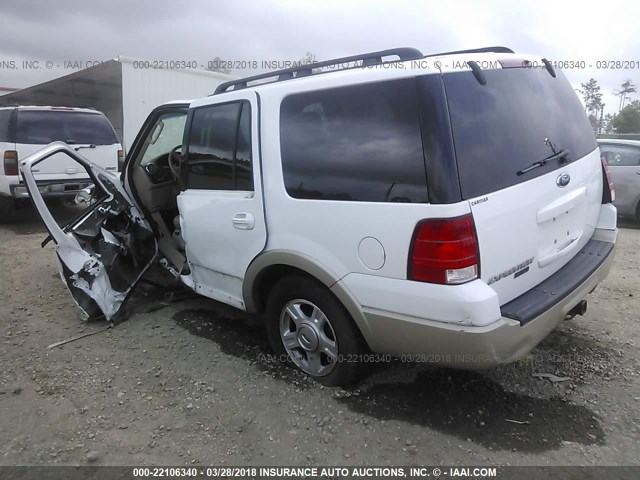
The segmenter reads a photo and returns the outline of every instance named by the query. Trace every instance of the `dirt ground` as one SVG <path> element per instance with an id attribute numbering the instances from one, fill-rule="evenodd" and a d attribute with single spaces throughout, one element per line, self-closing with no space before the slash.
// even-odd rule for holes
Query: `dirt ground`
<path id="1" fill-rule="evenodd" d="M 40 248 L 45 232 L 36 215 L 28 208 L 14 224 L 0 226 L 0 465 L 314 465 L 500 464 L 509 465 L 640 465 L 640 228 L 632 223 L 621 227 L 615 267 L 608 279 L 590 296 L 587 316 L 563 323 L 530 356 L 515 364 L 477 373 L 395 362 L 377 366 L 368 379 L 348 390 L 320 386 L 288 367 L 269 361 L 266 335 L 259 322 L 211 300 L 196 297 L 166 303 L 163 292 L 142 286 L 133 300 L 129 319 L 104 332 L 105 322 L 83 322 L 58 275 L 52 245 Z M 78 335 L 97 331 L 101 332 L 53 349 L 46 346 Z M 549 373 L 570 379 L 554 382 L 536 373 Z"/>

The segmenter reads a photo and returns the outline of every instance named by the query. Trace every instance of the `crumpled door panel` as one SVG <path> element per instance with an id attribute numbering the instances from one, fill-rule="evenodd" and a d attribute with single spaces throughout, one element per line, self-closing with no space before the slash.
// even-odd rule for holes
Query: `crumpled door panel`
<path id="1" fill-rule="evenodd" d="M 56 245 L 60 274 L 75 301 L 82 311 L 84 319 L 103 316 L 110 321 L 121 308 L 137 282 L 157 256 L 157 245 L 155 235 L 148 222 L 144 219 L 123 188 L 118 177 L 88 161 L 64 143 L 56 142 L 20 161 L 20 168 L 34 205 L 40 215 Z M 86 169 L 99 193 L 99 200 L 82 213 L 81 217 L 64 227 L 58 226 L 41 195 L 31 170 L 32 166 L 59 152 L 69 155 Z"/>

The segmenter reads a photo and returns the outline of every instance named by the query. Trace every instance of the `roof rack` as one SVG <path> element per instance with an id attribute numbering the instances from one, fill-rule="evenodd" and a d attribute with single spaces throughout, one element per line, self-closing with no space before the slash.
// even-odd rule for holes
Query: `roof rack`
<path id="1" fill-rule="evenodd" d="M 460 54 L 465 53 L 515 53 L 507 47 L 497 46 L 474 49 L 453 51 L 426 55 L 416 48 L 404 47 L 339 58 L 315 63 L 303 64 L 293 67 L 230 81 L 220 84 L 212 95 L 228 92 L 233 86 L 233 91 L 249 87 L 247 83 L 261 80 L 274 79 L 270 82 L 263 83 L 269 83 L 288 80 L 327 72 L 313 72 L 314 69 L 341 64 L 347 64 L 355 62 L 362 62 L 361 66 L 366 67 L 384 63 L 392 63 L 401 61 L 414 60 L 430 57 Z M 383 62 L 382 57 L 397 56 L 397 60 Z M 329 71 L 345 70 L 353 67 L 330 69 Z"/>
<path id="2" fill-rule="evenodd" d="M 314 75 L 313 69 L 336 65 L 337 64 L 346 64 L 356 62 L 362 62 L 362 67 L 372 66 L 378 64 L 420 59 L 424 57 L 422 52 L 414 48 L 404 47 L 339 58 L 315 63 L 303 64 L 295 67 L 284 69 L 226 82 L 219 85 L 216 89 L 213 95 L 219 94 L 228 91 L 231 87 L 235 90 L 246 88 L 250 82 L 278 77 L 272 81 L 280 81 L 312 75 Z M 383 62 L 382 57 L 395 56 L 400 57 L 396 60 Z M 345 67 L 329 71 L 341 70 L 354 67 Z M 316 72 L 316 74 L 324 72 Z"/>
<path id="3" fill-rule="evenodd" d="M 467 53 L 516 53 L 509 48 L 501 46 L 493 46 L 491 47 L 486 47 L 474 49 L 462 50 L 446 52 L 439 53 L 426 55 L 425 57 L 433 57 L 440 56 L 453 55 Z"/>

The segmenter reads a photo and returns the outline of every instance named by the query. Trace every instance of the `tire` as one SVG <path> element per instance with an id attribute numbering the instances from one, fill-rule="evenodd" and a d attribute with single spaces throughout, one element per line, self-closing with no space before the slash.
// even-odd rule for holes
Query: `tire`
<path id="1" fill-rule="evenodd" d="M 0 224 L 8 223 L 14 220 L 15 216 L 15 205 L 14 198 L 9 196 L 0 195 Z"/>
<path id="2" fill-rule="evenodd" d="M 270 293 L 267 303 L 266 312 L 267 332 L 272 349 L 281 358 L 287 357 L 288 361 L 320 383 L 330 386 L 347 385 L 359 379 L 364 372 L 364 365 L 357 361 L 367 348 L 359 330 L 344 307 L 325 286 L 307 277 L 300 275 L 287 276 L 277 284 Z"/>

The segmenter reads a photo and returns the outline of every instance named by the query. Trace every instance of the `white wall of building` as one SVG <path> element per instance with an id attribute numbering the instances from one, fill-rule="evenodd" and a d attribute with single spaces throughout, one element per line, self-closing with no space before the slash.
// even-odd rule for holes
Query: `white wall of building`
<path id="1" fill-rule="evenodd" d="M 123 140 L 126 149 L 130 148 L 137 133 L 150 112 L 159 105 L 172 100 L 188 100 L 200 98 L 212 94 L 218 85 L 236 77 L 216 72 L 189 69 L 173 70 L 146 68 L 134 68 L 140 65 L 135 60 L 122 57 L 118 60 L 122 63 L 122 80 Z"/>

